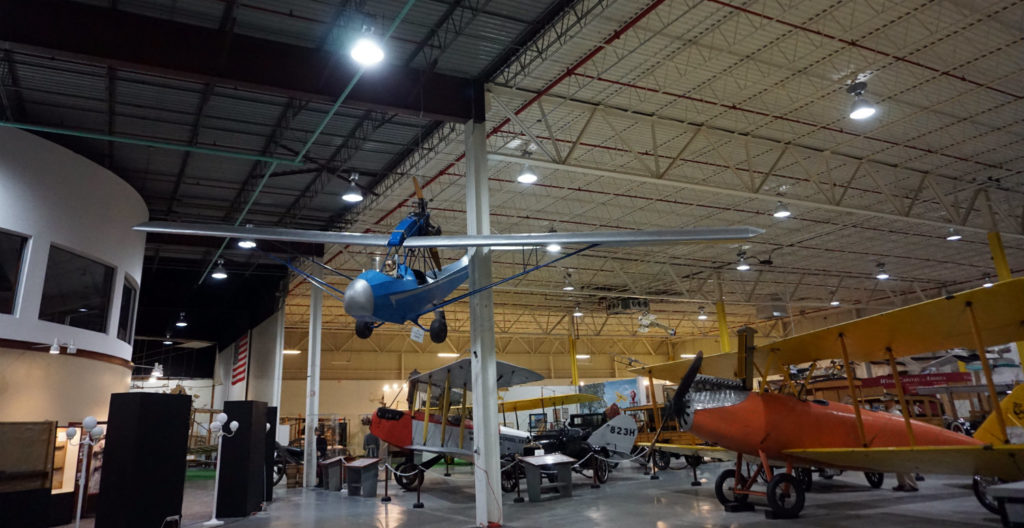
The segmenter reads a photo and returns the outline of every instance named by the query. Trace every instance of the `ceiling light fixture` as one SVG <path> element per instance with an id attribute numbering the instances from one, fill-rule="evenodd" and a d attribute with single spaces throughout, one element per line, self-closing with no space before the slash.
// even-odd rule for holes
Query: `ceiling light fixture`
<path id="1" fill-rule="evenodd" d="M 459 353 L 449 352 L 441 352 L 437 354 L 437 356 L 443 358 L 452 358 L 459 357 Z"/>
<path id="2" fill-rule="evenodd" d="M 560 252 L 562 248 L 561 248 L 560 244 L 552 242 L 554 243 L 550 243 L 546 246 L 546 250 L 551 253 L 556 253 Z M 547 233 L 555 233 L 557 232 L 554 227 L 551 227 Z"/>
<path id="3" fill-rule="evenodd" d="M 577 304 L 572 315 L 575 317 L 582 317 L 584 314 L 581 309 L 579 305 Z"/>
<path id="4" fill-rule="evenodd" d="M 696 358 L 696 354 L 681 354 L 680 357 L 682 359 L 691 359 Z"/>
<path id="5" fill-rule="evenodd" d="M 736 264 L 736 269 L 740 271 L 746 271 L 750 270 L 750 265 L 746 261 L 746 255 L 745 251 L 741 251 L 737 253 L 738 259 L 737 266 Z"/>
<path id="6" fill-rule="evenodd" d="M 946 238 L 947 241 L 956 241 L 962 239 L 962 235 L 956 228 L 950 227 L 947 233 Z"/>
<path id="7" fill-rule="evenodd" d="M 517 182 L 525 184 L 530 184 L 534 183 L 538 180 L 538 176 L 536 174 L 528 164 L 524 164 L 523 168 L 517 177 Z"/>
<path id="8" fill-rule="evenodd" d="M 588 354 L 576 354 L 575 357 L 577 359 L 590 359 L 591 356 Z"/>
<path id="9" fill-rule="evenodd" d="M 699 320 L 706 320 L 708 319 L 708 315 L 707 315 L 703 306 L 699 307 L 699 312 L 697 318 Z"/>
<path id="10" fill-rule="evenodd" d="M 982 286 L 986 288 L 990 288 L 994 286 L 994 283 L 990 276 L 986 276 L 984 279 Z"/>
<path id="11" fill-rule="evenodd" d="M 890 278 L 890 276 L 885 267 L 885 263 L 878 263 L 877 266 L 876 278 L 879 280 L 886 280 Z"/>
<path id="12" fill-rule="evenodd" d="M 576 289 L 572 283 L 571 277 L 571 273 L 567 272 L 566 271 L 564 279 L 565 283 L 561 290 L 566 291 L 573 291 Z"/>
<path id="13" fill-rule="evenodd" d="M 863 94 L 867 86 L 866 82 L 861 81 L 853 83 L 847 88 L 846 92 L 856 97 L 850 109 L 849 117 L 856 120 L 861 120 L 870 117 L 876 113 L 876 107 L 864 98 Z"/>
<path id="14" fill-rule="evenodd" d="M 777 218 L 785 218 L 791 216 L 791 212 L 788 208 L 783 202 L 779 201 L 776 207 L 773 212 L 773 216 Z"/>
<path id="15" fill-rule="evenodd" d="M 289 355 L 296 355 L 301 354 L 301 351 L 297 349 L 284 349 L 283 351 L 282 349 L 282 354 Z"/>
<path id="16" fill-rule="evenodd" d="M 211 274 L 211 277 L 218 280 L 222 280 L 227 278 L 228 274 L 224 266 L 224 259 L 218 259 L 216 267 Z"/>
<path id="17" fill-rule="evenodd" d="M 179 318 L 175 324 L 175 326 L 183 328 L 188 326 L 188 323 L 185 318 L 185 312 L 180 312 Z"/>
<path id="18" fill-rule="evenodd" d="M 351 58 L 359 64 L 363 66 L 372 66 L 381 62 L 384 58 L 385 54 L 377 39 L 373 35 L 373 27 L 368 25 L 364 25 L 362 34 L 354 43 L 350 51 Z"/>
<path id="19" fill-rule="evenodd" d="M 165 333 L 165 338 L 162 343 L 164 345 L 173 345 L 174 343 L 170 338 L 170 332 Z"/>
<path id="20" fill-rule="evenodd" d="M 241 239 L 236 243 L 240 248 L 247 249 L 254 249 L 257 245 L 255 241 L 251 239 Z"/>
<path id="21" fill-rule="evenodd" d="M 361 202 L 364 198 L 362 192 L 356 183 L 360 174 L 353 172 L 349 179 L 349 185 L 345 192 L 341 196 L 342 200 L 349 203 L 356 203 Z"/>

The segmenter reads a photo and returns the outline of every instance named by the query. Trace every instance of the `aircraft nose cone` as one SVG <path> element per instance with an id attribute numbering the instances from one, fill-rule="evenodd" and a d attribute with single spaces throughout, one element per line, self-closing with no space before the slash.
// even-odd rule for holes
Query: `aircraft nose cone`
<path id="1" fill-rule="evenodd" d="M 350 283 L 346 289 L 344 297 L 344 308 L 349 315 L 355 317 L 370 317 L 373 313 L 374 303 L 373 292 L 369 283 L 363 279 L 357 278 Z"/>

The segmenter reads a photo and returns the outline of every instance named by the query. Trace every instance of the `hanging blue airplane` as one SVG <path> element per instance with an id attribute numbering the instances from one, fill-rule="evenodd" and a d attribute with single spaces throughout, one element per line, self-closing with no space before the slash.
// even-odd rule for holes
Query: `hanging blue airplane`
<path id="1" fill-rule="evenodd" d="M 364 339 L 370 337 L 374 329 L 386 323 L 403 324 L 408 321 L 421 328 L 418 318 L 430 312 L 436 313 L 428 331 L 432 342 L 443 343 L 448 333 L 443 307 L 598 246 L 630 246 L 682 242 L 721 242 L 747 239 L 764 231 L 753 227 L 717 227 L 631 231 L 559 232 L 495 235 L 442 235 L 440 227 L 433 225 L 420 186 L 416 183 L 418 202 L 417 209 L 400 222 L 389 235 L 384 235 L 208 224 L 196 224 L 155 221 L 141 224 L 134 229 L 146 232 L 185 235 L 386 247 L 387 252 L 379 269 L 366 270 L 351 281 L 344 292 L 343 304 L 346 312 L 356 320 L 356 335 Z M 552 244 L 585 246 L 551 260 L 487 285 L 446 300 L 468 277 L 469 254 L 443 267 L 436 248 L 499 247 L 503 246 L 542 247 Z M 330 290 L 342 293 L 323 281 L 293 267 L 291 268 L 333 296 Z"/>

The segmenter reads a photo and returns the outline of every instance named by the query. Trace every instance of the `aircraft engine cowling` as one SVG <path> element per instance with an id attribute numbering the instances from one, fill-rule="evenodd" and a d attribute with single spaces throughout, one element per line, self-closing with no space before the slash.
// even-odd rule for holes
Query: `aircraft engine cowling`
<path id="1" fill-rule="evenodd" d="M 345 291 L 344 298 L 344 306 L 346 313 L 353 317 L 370 317 L 373 315 L 374 303 L 374 295 L 371 285 L 365 279 L 355 278 L 348 286 Z"/>

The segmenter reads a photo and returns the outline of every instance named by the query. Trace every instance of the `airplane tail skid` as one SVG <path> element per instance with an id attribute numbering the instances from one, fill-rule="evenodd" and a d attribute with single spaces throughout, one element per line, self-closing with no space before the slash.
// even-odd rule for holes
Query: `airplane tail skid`
<path id="1" fill-rule="evenodd" d="M 1012 392 L 1001 401 L 999 412 L 1002 412 L 1005 421 L 1009 444 L 1024 444 L 1024 383 L 1016 387 Z M 974 438 L 992 445 L 998 445 L 1002 443 L 1000 432 L 1001 427 L 994 411 L 983 423 L 974 434 Z"/>

